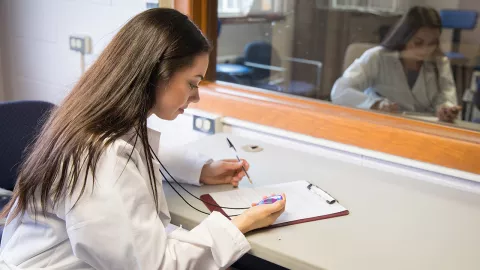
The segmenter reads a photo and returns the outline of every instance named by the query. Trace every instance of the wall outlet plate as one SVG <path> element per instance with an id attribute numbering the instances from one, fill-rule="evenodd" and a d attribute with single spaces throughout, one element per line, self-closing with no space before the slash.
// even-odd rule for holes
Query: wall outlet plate
<path id="1" fill-rule="evenodd" d="M 214 134 L 221 131 L 222 126 L 221 119 L 220 117 L 211 117 L 205 116 L 193 115 L 193 130 L 208 134 Z"/>
<path id="2" fill-rule="evenodd" d="M 159 8 L 159 4 L 157 1 L 156 3 L 152 3 L 147 1 L 146 6 L 147 9 L 158 8 Z"/>
<path id="3" fill-rule="evenodd" d="M 69 44 L 70 50 L 76 51 L 81 53 L 84 54 L 91 54 L 92 52 L 92 41 L 90 37 L 88 36 L 70 36 L 69 39 Z"/>

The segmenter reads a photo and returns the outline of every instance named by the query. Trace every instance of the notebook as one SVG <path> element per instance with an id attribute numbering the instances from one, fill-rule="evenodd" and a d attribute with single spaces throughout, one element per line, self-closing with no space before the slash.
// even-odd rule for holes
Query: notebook
<path id="1" fill-rule="evenodd" d="M 227 217 L 241 214 L 244 210 L 230 209 L 220 208 L 216 206 L 208 205 L 211 204 L 232 208 L 241 208 L 250 207 L 252 202 L 258 202 L 264 196 L 268 196 L 272 194 L 280 194 L 285 193 L 287 198 L 287 202 L 285 211 L 276 221 L 273 225 L 274 227 L 290 225 L 347 215 L 350 212 L 338 202 L 331 204 L 327 203 L 327 200 L 307 187 L 312 184 L 306 181 L 295 181 L 293 182 L 284 183 L 254 188 L 240 188 L 229 191 L 219 192 L 202 195 L 201 198 L 210 211 L 217 211 L 223 214 Z"/>

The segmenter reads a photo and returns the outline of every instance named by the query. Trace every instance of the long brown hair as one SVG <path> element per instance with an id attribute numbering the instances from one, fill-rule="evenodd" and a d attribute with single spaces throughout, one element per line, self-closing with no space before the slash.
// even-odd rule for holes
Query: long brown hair
<path id="1" fill-rule="evenodd" d="M 63 196 L 72 196 L 77 183 L 82 184 L 81 197 L 85 189 L 89 172 L 93 175 L 94 183 L 97 163 L 104 150 L 115 140 L 133 130 L 135 131 L 133 141 L 142 143 L 147 162 L 150 183 L 155 203 L 159 202 L 152 162 L 152 153 L 149 148 L 146 125 L 149 110 L 154 106 L 157 82 L 168 81 L 175 72 L 192 64 L 195 56 L 211 51 L 210 43 L 196 26 L 184 15 L 173 9 L 156 8 L 145 11 L 132 18 L 116 35 L 89 70 L 81 78 L 59 107 L 52 113 L 35 142 L 31 147 L 25 160 L 20 167 L 19 174 L 12 198 L 1 214 L 4 218 L 13 209 L 12 218 L 31 210 L 36 214 L 35 201 L 39 195 L 42 211 L 46 214 L 47 204 L 51 199 L 53 208 Z M 86 172 L 84 178 L 79 176 L 81 172 Z"/>
<path id="2" fill-rule="evenodd" d="M 414 6 L 407 11 L 403 16 L 395 25 L 381 44 L 385 48 L 394 51 L 403 51 L 409 41 L 421 27 L 426 27 L 441 30 L 442 26 L 441 18 L 438 12 L 434 8 L 422 6 Z M 439 43 L 435 54 L 439 53 Z"/>

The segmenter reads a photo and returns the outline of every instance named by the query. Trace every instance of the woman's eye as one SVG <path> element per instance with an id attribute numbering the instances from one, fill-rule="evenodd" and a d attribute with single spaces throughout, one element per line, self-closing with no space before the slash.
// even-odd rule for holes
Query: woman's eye
<path id="1" fill-rule="evenodd" d="M 198 88 L 198 86 L 194 84 L 190 83 L 189 82 L 189 86 L 191 90 L 199 89 Z"/>

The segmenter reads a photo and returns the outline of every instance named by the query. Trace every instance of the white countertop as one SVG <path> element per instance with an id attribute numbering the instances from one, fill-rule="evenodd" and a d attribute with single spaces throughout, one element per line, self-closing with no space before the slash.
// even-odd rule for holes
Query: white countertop
<path id="1" fill-rule="evenodd" d="M 239 152 L 239 156 L 248 160 L 252 166 L 249 172 L 256 186 L 299 180 L 307 180 L 324 189 L 341 202 L 351 213 L 347 216 L 255 232 L 246 236 L 252 246 L 251 254 L 291 269 L 383 269 L 480 269 L 480 194 L 459 190 L 399 174 L 373 169 L 349 162 L 345 162 L 255 141 L 232 135 L 228 135 Z M 164 182 L 164 187 L 172 217 L 172 223 L 191 228 L 203 220 L 206 216 L 190 208 Z M 209 155 L 216 159 L 233 157 L 227 146 L 224 133 L 203 138 L 189 145 L 190 148 Z M 206 186 L 200 187 L 186 186 L 190 191 L 197 195 L 223 190 L 230 190 L 230 186 Z M 241 150 L 243 145 L 258 144 L 265 149 L 258 153 L 247 153 Z M 207 210 L 202 203 L 186 196 L 191 203 L 203 210 Z M 244 180 L 239 187 L 250 187 L 248 181 Z"/>

